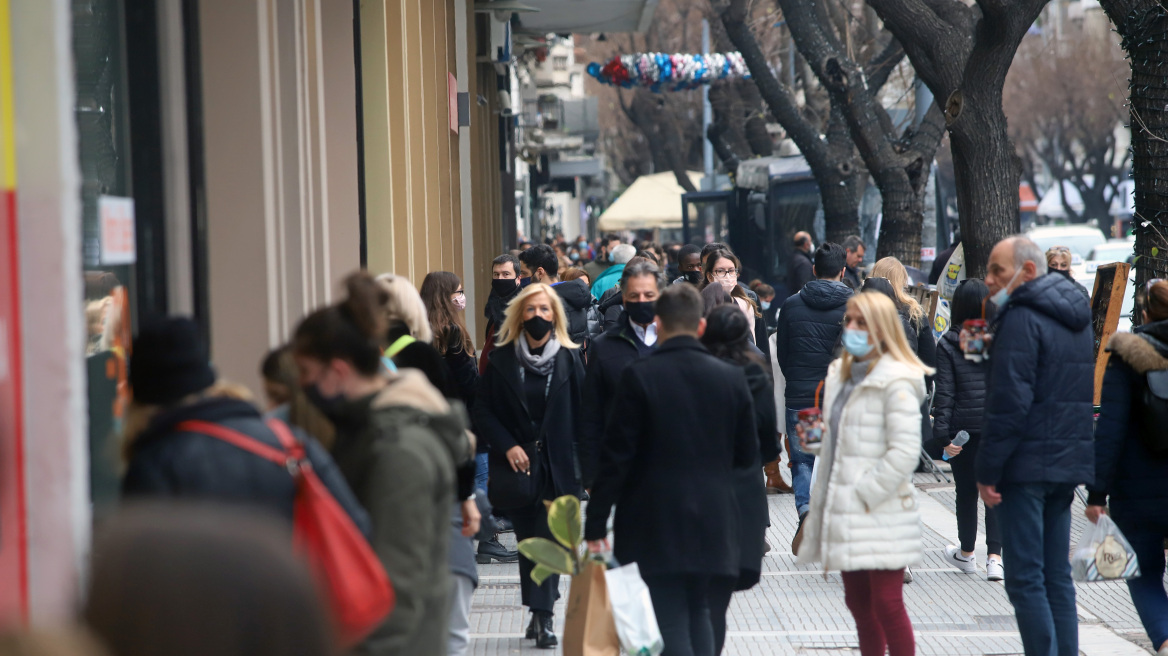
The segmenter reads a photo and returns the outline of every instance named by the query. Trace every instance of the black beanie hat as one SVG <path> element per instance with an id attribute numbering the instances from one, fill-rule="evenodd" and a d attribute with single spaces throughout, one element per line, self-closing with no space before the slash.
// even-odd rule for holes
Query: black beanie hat
<path id="1" fill-rule="evenodd" d="M 144 322 L 134 342 L 130 363 L 129 380 L 136 402 L 153 405 L 169 405 L 211 386 L 216 381 L 216 375 L 209 362 L 207 349 L 197 324 L 189 318 L 166 318 Z"/>

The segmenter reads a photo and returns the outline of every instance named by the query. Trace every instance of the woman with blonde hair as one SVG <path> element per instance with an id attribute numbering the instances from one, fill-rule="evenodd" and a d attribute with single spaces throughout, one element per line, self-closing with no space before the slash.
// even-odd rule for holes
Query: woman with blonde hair
<path id="1" fill-rule="evenodd" d="M 1071 249 L 1066 246 L 1053 246 L 1046 251 L 1045 255 L 1048 267 L 1048 272 L 1052 273 L 1056 273 L 1065 277 L 1075 283 L 1081 293 L 1090 298 L 1091 292 L 1084 286 L 1073 278 L 1071 270 L 1073 263 L 1073 257 Z"/>
<path id="2" fill-rule="evenodd" d="M 496 347 L 491 351 L 473 412 L 479 437 L 489 445 L 489 498 L 495 508 L 504 510 L 513 524 L 517 540 L 538 536 L 551 539 L 544 500 L 581 493 L 576 456 L 584 370 L 578 348 L 568 335 L 568 320 L 558 295 L 549 285 L 534 283 L 527 286 L 508 306 Z M 540 648 L 552 648 L 558 643 L 553 630 L 553 609 L 558 593 L 558 575 L 550 576 L 539 586 L 530 579 L 535 564 L 521 555 L 519 565 L 522 602 L 533 614 L 526 636 Z"/>
<path id="3" fill-rule="evenodd" d="M 845 601 L 856 622 L 862 656 L 884 655 L 887 646 L 890 656 L 909 656 L 915 653 L 913 630 L 902 599 L 904 569 L 920 562 L 923 552 L 919 510 L 911 477 L 919 459 L 921 443 L 921 405 L 925 395 L 924 376 L 933 373 L 911 350 L 895 305 L 883 294 L 864 292 L 848 300 L 842 341 L 846 352 L 829 367 L 824 389 L 823 418 L 826 429 L 821 443 L 802 442 L 804 450 L 821 458 L 798 556 L 800 563 L 820 562 L 825 570 L 841 570 L 845 589 Z"/>

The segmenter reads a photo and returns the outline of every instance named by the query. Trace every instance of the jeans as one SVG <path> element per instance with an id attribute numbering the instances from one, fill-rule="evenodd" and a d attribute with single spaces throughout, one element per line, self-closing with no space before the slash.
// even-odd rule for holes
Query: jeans
<path id="1" fill-rule="evenodd" d="M 979 494 L 976 481 L 975 464 L 978 451 L 979 438 L 975 438 L 967 443 L 959 455 L 950 459 L 955 486 L 957 524 L 960 548 L 964 552 L 971 553 L 975 551 L 978 522 Z M 1002 555 L 1002 548 L 998 516 L 995 509 L 985 508 L 985 519 L 987 552 L 991 555 Z"/>
<path id="2" fill-rule="evenodd" d="M 664 644 L 663 656 L 714 656 L 716 652 L 711 603 L 712 591 L 725 588 L 733 589 L 734 579 L 690 574 L 645 577 Z"/>
<path id="3" fill-rule="evenodd" d="M 1070 542 L 1071 506 L 1075 485 L 1056 483 L 1005 484 L 997 486 L 1003 500 L 997 509 L 1005 555 L 1005 587 L 1015 612 L 1026 656 L 1078 656 L 1078 628 L 1075 593 L 1069 560 Z"/>
<path id="4" fill-rule="evenodd" d="M 1157 522 L 1117 522 L 1117 525 L 1131 545 L 1137 557 L 1142 576 L 1127 581 L 1131 597 L 1144 627 L 1156 650 L 1168 640 L 1168 599 L 1163 582 L 1165 563 L 1164 541 L 1168 536 L 1168 526 Z"/>
<path id="5" fill-rule="evenodd" d="M 475 488 L 484 495 L 487 495 L 488 485 L 488 463 L 489 453 L 479 453 L 475 455 Z"/>
<path id="6" fill-rule="evenodd" d="M 794 431 L 794 427 L 798 422 L 798 410 L 787 408 L 786 415 L 787 426 L 791 450 L 790 457 L 792 468 L 792 486 L 794 493 L 797 512 L 801 516 L 809 510 L 810 498 L 811 477 L 815 456 L 805 453 L 800 449 L 799 440 Z"/>
<path id="7" fill-rule="evenodd" d="M 915 641 L 912 625 L 903 601 L 904 570 L 863 570 L 841 572 L 845 590 L 845 602 L 856 622 L 861 656 L 883 656 L 886 652 L 891 656 L 913 656 L 915 652 Z"/>

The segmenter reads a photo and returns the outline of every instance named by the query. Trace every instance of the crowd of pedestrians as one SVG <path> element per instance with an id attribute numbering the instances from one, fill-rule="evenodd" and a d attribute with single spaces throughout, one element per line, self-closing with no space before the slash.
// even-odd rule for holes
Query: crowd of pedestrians
<path id="1" fill-rule="evenodd" d="M 1076 282 L 1055 270 L 1063 255 L 1014 236 L 992 249 L 986 278 L 961 282 L 952 299 L 950 329 L 935 340 L 930 315 L 911 293 L 908 269 L 889 256 L 863 270 L 866 246 L 858 237 L 815 246 L 809 233 L 795 233 L 785 299 L 763 280 L 744 283 L 742 262 L 728 245 L 628 243 L 619 236 L 530 244 L 494 258 L 483 306 L 469 308 L 463 280 L 453 272 L 432 271 L 418 283 L 391 273 L 350 275 L 341 302 L 309 313 L 280 347 L 262 357 L 263 405 L 246 388 L 218 378 L 196 324 L 184 318 L 144 320 L 133 343 L 129 381 L 134 396 L 121 425 L 124 508 L 99 531 L 83 620 L 98 640 L 61 639 L 76 653 L 145 656 L 156 654 L 367 654 L 381 656 L 467 653 L 479 563 L 513 563 L 529 618 L 524 638 L 544 650 L 558 646 L 554 620 L 560 577 L 500 543 L 499 534 L 552 539 L 546 503 L 569 494 L 588 502 L 581 529 L 590 551 L 640 566 L 669 656 L 714 656 L 726 645 L 726 615 L 734 594 L 759 584 L 768 544 L 768 492 L 793 492 L 798 525 L 791 550 L 800 562 L 840 572 L 863 656 L 915 654 L 915 638 L 902 593 L 924 553 L 920 509 L 912 479 L 930 442 L 947 455 L 955 482 L 959 544 L 948 546 L 944 559 L 960 572 L 977 573 L 978 500 L 985 504 L 986 579 L 1005 582 L 1027 655 L 1078 655 L 1075 591 L 1069 566 L 1071 503 L 1076 486 L 1088 485 L 1090 520 L 1110 512 L 1137 552 L 1144 577 L 1129 582 L 1132 597 L 1155 647 L 1168 655 L 1168 597 L 1162 584 L 1168 528 L 1168 437 L 1168 282 L 1154 280 L 1142 291 L 1143 326 L 1112 338 L 1097 432 L 1093 430 L 1094 357 L 1090 306 Z M 355 645 L 341 644 L 308 570 L 295 558 L 289 527 L 301 528 L 302 468 L 311 468 L 389 577 L 395 598 L 392 610 Z M 241 440 L 280 454 L 292 439 L 305 453 L 280 467 L 241 446 Z M 973 351 L 961 334 L 968 322 L 985 322 L 993 336 L 988 352 Z M 466 313 L 482 311 L 484 331 L 471 333 Z"/>

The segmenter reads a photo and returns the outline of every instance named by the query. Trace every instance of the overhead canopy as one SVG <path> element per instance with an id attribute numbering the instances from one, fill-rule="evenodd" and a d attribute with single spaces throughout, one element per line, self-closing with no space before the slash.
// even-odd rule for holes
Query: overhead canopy
<path id="1" fill-rule="evenodd" d="M 599 230 L 612 231 L 682 227 L 682 196 L 685 192 L 672 172 L 639 176 L 600 217 L 597 225 Z M 688 175 L 695 187 L 700 188 L 703 175 L 699 172 L 689 171 Z"/>
<path id="2" fill-rule="evenodd" d="M 659 0 L 523 0 L 523 4 L 539 9 L 538 13 L 525 13 L 520 15 L 521 26 L 526 30 L 561 33 L 595 33 L 599 32 L 620 33 L 645 32 L 650 25 Z"/>

